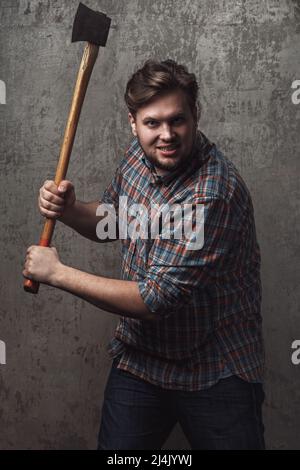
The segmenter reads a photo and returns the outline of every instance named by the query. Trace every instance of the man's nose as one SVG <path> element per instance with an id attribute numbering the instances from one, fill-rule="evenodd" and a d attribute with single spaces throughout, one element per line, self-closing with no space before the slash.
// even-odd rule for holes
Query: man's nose
<path id="1" fill-rule="evenodd" d="M 165 122 L 162 126 L 160 136 L 161 139 L 167 141 L 172 140 L 174 137 L 174 132 L 171 125 L 166 123 Z"/>

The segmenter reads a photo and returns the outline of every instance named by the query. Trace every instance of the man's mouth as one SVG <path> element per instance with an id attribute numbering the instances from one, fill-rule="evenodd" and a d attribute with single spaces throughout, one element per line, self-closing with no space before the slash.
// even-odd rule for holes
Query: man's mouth
<path id="1" fill-rule="evenodd" d="M 160 146 L 156 147 L 159 149 L 161 153 L 167 156 L 170 156 L 174 154 L 177 150 L 179 146 L 178 144 L 170 144 L 168 145 Z"/>

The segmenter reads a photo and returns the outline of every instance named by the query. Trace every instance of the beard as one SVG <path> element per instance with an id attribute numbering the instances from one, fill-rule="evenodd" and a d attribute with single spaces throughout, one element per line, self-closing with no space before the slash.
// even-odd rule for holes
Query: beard
<path id="1" fill-rule="evenodd" d="M 169 157 L 165 157 L 151 154 L 146 152 L 142 146 L 146 157 L 149 162 L 154 166 L 157 171 L 157 173 L 161 175 L 166 174 L 177 171 L 186 167 L 192 159 L 193 157 L 195 146 L 195 140 L 190 151 L 187 156 L 181 153 L 177 156 Z"/>
<path id="2" fill-rule="evenodd" d="M 147 159 L 154 165 L 156 169 L 161 170 L 165 172 L 169 172 L 173 171 L 177 169 L 184 163 L 184 159 L 182 157 L 180 158 L 164 158 L 164 160 L 163 160 L 158 157 L 150 155 L 146 155 Z"/>

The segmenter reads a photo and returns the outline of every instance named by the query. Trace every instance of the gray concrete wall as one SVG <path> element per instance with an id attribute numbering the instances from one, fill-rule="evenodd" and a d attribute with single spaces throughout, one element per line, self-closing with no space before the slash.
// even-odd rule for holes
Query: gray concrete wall
<path id="1" fill-rule="evenodd" d="M 124 87 L 130 74 L 149 57 L 172 58 L 187 65 L 199 78 L 203 106 L 202 129 L 236 164 L 251 190 L 255 210 L 258 235 L 262 253 L 263 311 L 267 355 L 265 421 L 268 447 L 276 449 L 300 449 L 300 366 L 291 363 L 291 343 L 300 337 L 299 294 L 299 129 L 300 105 L 292 102 L 292 82 L 300 78 L 300 8 L 299 1 L 281 0 L 85 0 L 89 7 L 105 12 L 113 19 L 107 47 L 102 49 L 91 80 L 77 135 L 68 176 L 75 183 L 78 197 L 86 201 L 100 197 L 121 157 L 130 136 L 123 99 Z M 1 171 L 0 204 L 1 226 L 0 339 L 6 343 L 6 364 L 0 364 L 0 449 L 90 449 L 95 448 L 105 382 L 110 364 L 105 349 L 118 318 L 101 311 L 66 293 L 42 285 L 38 297 L 23 293 L 21 274 L 26 248 L 37 241 L 42 222 L 36 206 L 37 190 L 45 179 L 53 177 L 77 68 L 82 52 L 82 44 L 70 44 L 71 27 L 78 2 L 67 0 L 0 0 L 0 78 L 6 85 L 6 104 L 0 99 L 0 161 Z M 99 246 L 58 225 L 54 242 L 64 262 L 90 272 L 117 277 L 119 272 L 119 245 Z M 176 428 L 165 447 L 177 449 L 188 448 L 180 429 Z"/>

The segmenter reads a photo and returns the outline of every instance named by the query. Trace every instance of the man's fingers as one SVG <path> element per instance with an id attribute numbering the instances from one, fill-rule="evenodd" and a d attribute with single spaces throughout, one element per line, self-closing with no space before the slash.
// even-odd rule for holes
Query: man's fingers
<path id="1" fill-rule="evenodd" d="M 59 192 L 57 186 L 54 181 L 48 180 L 46 181 L 45 181 L 41 189 L 43 188 L 56 195 L 59 195 Z"/>
<path id="2" fill-rule="evenodd" d="M 27 279 L 31 279 L 32 277 L 28 271 L 26 270 L 28 269 L 24 269 L 22 273 L 23 277 Z"/>
<path id="3" fill-rule="evenodd" d="M 60 205 L 64 205 L 65 201 L 64 202 L 64 198 L 59 195 L 56 195 L 49 191 L 43 187 L 42 187 L 40 191 L 40 197 L 46 200 L 47 201 L 54 203 L 52 204 Z"/>
<path id="4" fill-rule="evenodd" d="M 62 215 L 62 211 L 56 212 L 49 210 L 45 209 L 42 207 L 40 207 L 40 211 L 41 215 L 47 218 L 52 219 L 58 218 Z"/>
<path id="5" fill-rule="evenodd" d="M 39 204 L 43 209 L 54 212 L 61 212 L 63 209 L 63 205 L 54 203 L 49 201 L 42 197 L 40 197 Z"/>
<path id="6" fill-rule="evenodd" d="M 58 190 L 60 194 L 69 191 L 74 188 L 73 184 L 70 181 L 66 180 L 62 180 L 58 187 Z"/>

